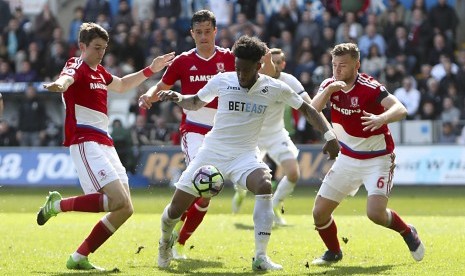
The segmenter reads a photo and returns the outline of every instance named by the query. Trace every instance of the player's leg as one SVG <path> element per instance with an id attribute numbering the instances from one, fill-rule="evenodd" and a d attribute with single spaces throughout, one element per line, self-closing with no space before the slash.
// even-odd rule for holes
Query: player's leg
<path id="1" fill-rule="evenodd" d="M 395 211 L 387 208 L 389 195 L 391 191 L 393 183 L 392 182 L 393 177 L 395 154 L 378 157 L 372 160 L 366 160 L 371 169 L 370 173 L 367 174 L 364 181 L 368 192 L 367 207 L 367 215 L 370 220 L 377 224 L 391 229 L 399 233 L 403 238 L 407 245 L 412 256 L 417 261 L 423 260 L 425 248 L 418 235 L 416 229 L 412 225 L 408 225 Z"/>
<path id="2" fill-rule="evenodd" d="M 80 150 L 80 158 L 72 158 L 75 162 L 83 189 L 86 195 L 73 198 L 62 199 L 60 203 L 60 208 L 65 211 L 83 211 L 86 207 L 79 207 L 87 203 L 92 206 L 89 210 L 93 212 L 97 210 L 110 211 L 94 227 L 88 236 L 74 253 L 68 258 L 67 267 L 70 269 L 95 269 L 96 267 L 89 263 L 87 258 L 89 254 L 95 252 L 133 213 L 133 208 L 131 200 L 126 171 L 121 163 L 114 147 L 110 147 L 93 143 L 85 143 L 73 148 L 72 155 L 76 155 L 74 151 L 76 148 Z M 90 200 L 96 200 L 98 195 L 100 202 L 93 202 Z M 94 189 L 98 189 L 98 193 L 94 193 Z"/>
<path id="3" fill-rule="evenodd" d="M 273 196 L 273 202 L 274 220 L 277 225 L 286 225 L 286 222 L 283 216 L 284 212 L 283 205 L 284 199 L 290 195 L 293 191 L 300 176 L 299 168 L 298 163 L 296 159 L 292 158 L 281 161 L 281 167 L 285 175 L 281 180 L 278 185 L 276 190 Z"/>
<path id="4" fill-rule="evenodd" d="M 176 241 L 173 247 L 173 257 L 176 259 L 186 259 L 187 257 L 184 252 L 184 247 L 186 242 L 195 231 L 201 223 L 208 210 L 210 199 L 198 198 L 186 211 L 182 216 L 180 221 L 175 226 L 173 234 L 175 235 Z M 182 141 L 181 146 L 183 152 L 185 156 L 186 165 L 189 165 L 195 158 L 204 140 L 204 135 L 199 134 L 197 133 L 189 132 L 183 134 L 181 138 Z"/>
<path id="5" fill-rule="evenodd" d="M 235 214 L 239 213 L 240 209 L 245 198 L 247 194 L 247 190 L 243 188 L 236 184 L 234 184 L 235 193 L 232 200 L 232 213 Z"/>
<path id="6" fill-rule="evenodd" d="M 334 219 L 332 215 L 334 211 L 348 194 L 351 194 L 358 189 L 361 184 L 361 177 L 356 173 L 359 168 L 354 163 L 354 159 L 348 157 L 344 155 L 340 155 L 336 160 L 329 171 L 326 175 L 318 192 L 314 203 L 313 212 L 313 218 L 316 229 L 327 248 L 327 251 L 321 257 L 314 260 L 311 264 L 320 265 L 324 265 L 333 263 L 341 260 L 343 256 L 337 236 L 337 227 Z"/>
<path id="7" fill-rule="evenodd" d="M 172 257 L 172 247 L 175 241 L 173 234 L 173 230 L 176 224 L 180 219 L 182 215 L 193 202 L 196 197 L 192 194 L 184 191 L 177 188 L 174 194 L 170 204 L 166 206 L 161 217 L 161 237 L 159 241 L 159 245 L 158 266 L 162 268 L 168 267 L 171 261 Z"/>
<path id="8" fill-rule="evenodd" d="M 248 175 L 246 179 L 246 186 L 255 196 L 255 203 L 253 215 L 255 235 L 255 257 L 252 263 L 252 268 L 255 270 L 278 270 L 282 269 L 282 266 L 271 261 L 271 259 L 266 254 L 269 241 L 271 234 L 273 219 L 272 204 L 271 200 L 272 196 L 271 180 L 271 176 L 269 172 L 266 168 L 257 168 Z"/>
<path id="9" fill-rule="evenodd" d="M 182 227 L 179 232 L 177 241 L 173 248 L 173 259 L 186 259 L 184 247 L 186 242 L 195 231 L 201 223 L 207 212 L 210 202 L 210 198 L 206 198 L 198 197 L 195 201 L 189 208 L 185 213 L 186 217 Z"/>

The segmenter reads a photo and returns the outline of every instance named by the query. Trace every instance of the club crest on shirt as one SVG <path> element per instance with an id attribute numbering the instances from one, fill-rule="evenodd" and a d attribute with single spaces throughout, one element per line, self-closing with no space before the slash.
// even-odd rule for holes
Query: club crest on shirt
<path id="1" fill-rule="evenodd" d="M 99 174 L 100 180 L 104 180 L 107 176 L 106 172 L 105 170 L 101 170 L 97 172 L 98 176 Z"/>
<path id="2" fill-rule="evenodd" d="M 216 63 L 218 73 L 219 72 L 223 72 L 225 71 L 225 67 L 224 63 Z"/>
<path id="3" fill-rule="evenodd" d="M 355 107 L 359 107 L 358 100 L 359 100 L 358 97 L 351 97 L 351 103 L 350 107 L 357 108 Z"/>
<path id="4" fill-rule="evenodd" d="M 261 91 L 261 93 L 266 95 L 268 92 L 268 88 L 269 90 L 268 86 L 265 86 Z"/>

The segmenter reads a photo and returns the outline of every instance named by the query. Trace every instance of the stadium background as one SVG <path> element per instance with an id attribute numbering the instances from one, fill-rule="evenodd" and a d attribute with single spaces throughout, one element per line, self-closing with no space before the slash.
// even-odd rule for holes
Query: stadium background
<path id="1" fill-rule="evenodd" d="M 64 1 L 27 0 L 19 1 L 1 1 L 7 3 L 13 17 L 21 11 L 24 16 L 20 22 L 27 39 L 22 46 L 17 45 L 15 54 L 9 53 L 8 34 L 6 24 L 0 43 L 0 63 L 9 65 L 10 72 L 6 74 L 0 70 L 0 91 L 4 96 L 5 110 L 2 124 L 8 124 L 11 132 L 20 129 L 18 111 L 25 98 L 25 91 L 30 87 L 36 88 L 39 100 L 45 106 L 46 114 L 45 118 L 33 118 L 34 123 L 44 121 L 45 128 L 40 130 L 46 137 L 42 142 L 42 147 L 18 147 L 3 143 L 0 148 L 0 184 L 11 186 L 79 186 L 67 149 L 59 146 L 61 138 L 61 126 L 64 114 L 60 96 L 52 93 L 45 93 L 41 88 L 42 82 L 54 79 L 68 57 L 77 54 L 75 40 L 72 33 L 76 7 L 83 7 L 84 16 L 89 15 L 93 9 L 85 6 L 90 2 L 101 2 L 84 0 Z M 421 108 L 407 120 L 390 126 L 397 145 L 397 164 L 395 180 L 396 184 L 415 185 L 465 185 L 465 154 L 463 145 L 465 136 L 462 132 L 465 120 L 463 109 L 465 90 L 463 83 L 465 64 L 465 4 L 461 1 L 446 1 L 454 8 L 460 20 L 454 40 L 448 42 L 453 51 L 450 59 L 459 66 L 454 104 L 461 111 L 458 120 L 446 121 L 439 112 L 435 118 L 424 119 Z M 132 145 L 123 144 L 120 148 L 129 147 L 135 159 L 131 164 L 130 182 L 133 187 L 145 187 L 149 185 L 167 185 L 178 176 L 184 166 L 177 140 L 179 110 L 174 106 L 162 103 L 145 114 L 134 107 L 134 100 L 161 77 L 156 75 L 135 90 L 123 95 L 110 94 L 109 105 L 110 122 L 118 118 L 127 132 L 136 136 L 131 138 Z M 143 10 L 133 13 L 132 23 L 119 30 L 117 22 L 129 21 L 127 13 L 118 12 L 120 0 L 107 1 L 107 19 L 102 21 L 109 26 L 111 37 L 110 45 L 105 63 L 116 76 L 141 69 L 149 58 L 172 49 L 178 53 L 193 46 L 187 32 L 191 12 L 200 7 L 207 7 L 209 1 L 180 1 L 179 13 L 165 19 L 160 18 L 158 14 L 144 15 L 154 19 L 138 22 L 137 16 L 144 16 Z M 265 16 L 262 31 L 286 3 L 295 3 L 288 14 L 301 16 L 307 11 L 317 20 L 321 20 L 325 6 L 338 1 L 283 1 L 277 0 L 239 1 L 210 1 L 215 4 L 230 8 L 225 16 L 221 16 L 222 9 L 217 6 L 209 6 L 218 9 L 218 44 L 230 46 L 234 41 L 235 36 L 226 30 L 231 27 L 250 26 L 253 32 L 260 32 L 260 17 Z M 315 132 L 307 125 L 302 126 L 301 121 L 290 112 L 287 117 L 289 129 L 301 150 L 299 159 L 303 176 L 300 184 L 317 185 L 330 165 L 321 153 L 320 134 Z M 280 47 L 288 51 L 288 72 L 296 74 L 302 80 L 312 79 L 305 83 L 309 92 L 313 92 L 319 81 L 325 74 L 324 63 L 313 57 L 310 62 L 301 62 L 298 52 L 324 55 L 324 51 L 315 52 L 303 50 L 304 45 L 294 40 L 296 33 L 292 33 L 289 44 L 286 30 L 274 35 L 265 33 L 259 35 L 272 46 Z M 357 19 L 363 26 L 368 21 L 368 13 L 374 12 L 381 17 L 391 2 L 372 0 L 368 9 Z M 44 4 L 49 6 L 55 25 L 42 35 L 37 28 L 37 18 L 43 17 Z M 250 12 L 243 2 L 257 2 L 257 9 L 246 24 L 240 26 L 238 17 L 242 7 Z M 419 90 L 425 81 L 419 63 L 405 75 L 413 76 Z M 20 74 L 23 61 L 29 61 L 36 72 L 34 76 Z M 137 138 L 137 130 L 141 125 L 150 141 L 144 144 Z M 156 1 L 133 1 L 126 1 L 131 9 L 135 9 L 141 5 Z M 452 137 L 444 137 L 443 125 L 453 123 Z M 391 94 L 402 85 L 402 76 L 392 84 Z M 411 8 L 414 0 L 399 1 L 408 12 Z M 32 60 L 34 50 L 32 44 L 39 48 L 39 63 Z M 438 1 L 424 1 L 428 12 Z M 343 20 L 337 10 L 333 16 L 340 25 Z M 423 87 L 422 96 L 427 93 L 428 87 Z M 62 46 L 65 51 L 56 50 Z"/>

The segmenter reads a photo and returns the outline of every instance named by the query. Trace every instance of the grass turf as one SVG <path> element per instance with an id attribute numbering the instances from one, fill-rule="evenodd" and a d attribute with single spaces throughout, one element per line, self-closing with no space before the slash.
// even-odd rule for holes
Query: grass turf
<path id="1" fill-rule="evenodd" d="M 465 187 L 398 187 L 393 190 L 389 206 L 397 211 L 406 221 L 415 225 L 426 247 L 425 259 L 418 263 L 413 260 L 401 237 L 394 232 L 371 223 L 365 216 L 366 194 L 362 191 L 355 197 L 346 199 L 334 213 L 344 254 L 343 261 L 329 267 L 315 267 L 307 264 L 322 254 L 325 248 L 312 224 L 311 211 L 317 187 L 299 187 L 285 203 L 285 216 L 290 226 L 274 229 L 268 249 L 271 258 L 284 266 L 284 271 L 269 273 L 273 275 L 414 275 L 463 275 L 465 254 L 461 247 L 465 242 L 465 221 L 463 217 L 465 206 Z M 156 188 L 132 190 L 135 215 L 106 243 L 94 254 L 90 255 L 90 260 L 111 271 L 102 274 L 133 275 L 165 275 L 174 274 L 197 275 L 254 275 L 250 267 L 254 250 L 252 213 L 254 199 L 249 194 L 239 215 L 230 215 L 232 191 L 229 187 L 213 200 L 209 213 L 197 231 L 187 243 L 187 253 L 190 259 L 185 261 L 174 261 L 169 270 L 161 270 L 156 267 L 157 241 L 159 237 L 160 214 L 172 195 L 172 189 Z M 35 222 L 36 212 L 45 200 L 46 189 L 24 189 L 0 187 L 0 275 L 75 275 L 87 274 L 68 270 L 64 267 L 68 255 L 74 251 L 102 214 L 67 213 L 51 219 L 44 227 L 38 227 Z M 58 189 L 64 197 L 82 193 L 77 189 Z M 341 238 L 345 238 L 349 241 L 345 244 Z"/>

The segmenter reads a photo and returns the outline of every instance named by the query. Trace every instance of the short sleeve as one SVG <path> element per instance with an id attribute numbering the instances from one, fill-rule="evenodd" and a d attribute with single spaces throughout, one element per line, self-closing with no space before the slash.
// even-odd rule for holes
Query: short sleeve
<path id="1" fill-rule="evenodd" d="M 197 95 L 201 101 L 208 103 L 214 100 L 214 98 L 218 96 L 218 93 L 221 80 L 225 74 L 219 73 L 209 80 L 205 86 L 200 90 L 198 91 Z"/>

